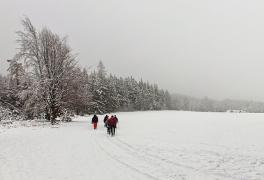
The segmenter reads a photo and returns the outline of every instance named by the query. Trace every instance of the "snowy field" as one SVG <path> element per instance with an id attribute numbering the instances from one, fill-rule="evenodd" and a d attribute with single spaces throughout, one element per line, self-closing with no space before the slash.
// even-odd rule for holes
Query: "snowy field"
<path id="1" fill-rule="evenodd" d="M 0 130 L 0 180 L 100 180 L 176 180 L 220 180 L 224 179 L 245 180 L 264 180 L 264 114 L 209 113 L 164 111 L 160 112 L 145 112 L 117 113 L 120 123 L 115 137 L 108 137 L 102 123 L 103 116 L 100 116 L 99 130 L 93 131 L 90 122 L 92 117 L 77 117 L 72 123 L 64 124 L 57 128 L 53 128 L 49 126 L 35 127 L 20 127 Z"/>

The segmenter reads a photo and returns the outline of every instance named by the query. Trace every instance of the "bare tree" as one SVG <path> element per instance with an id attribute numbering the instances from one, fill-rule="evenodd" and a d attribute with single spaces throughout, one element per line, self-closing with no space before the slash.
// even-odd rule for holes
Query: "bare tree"
<path id="1" fill-rule="evenodd" d="M 17 41 L 20 45 L 19 52 L 15 55 L 14 60 L 18 61 L 22 60 L 27 68 L 27 72 L 31 76 L 33 88 L 31 94 L 35 101 L 38 101 L 38 112 L 44 112 L 48 120 L 53 124 L 60 113 L 63 106 L 62 100 L 63 96 L 67 91 L 67 81 L 71 75 L 76 64 L 75 57 L 73 56 L 70 48 L 67 44 L 66 38 L 60 38 L 59 35 L 52 33 L 48 28 L 44 28 L 38 33 L 35 28 L 32 24 L 29 18 L 25 18 L 22 22 L 24 29 L 23 31 L 17 31 L 18 37 Z"/>

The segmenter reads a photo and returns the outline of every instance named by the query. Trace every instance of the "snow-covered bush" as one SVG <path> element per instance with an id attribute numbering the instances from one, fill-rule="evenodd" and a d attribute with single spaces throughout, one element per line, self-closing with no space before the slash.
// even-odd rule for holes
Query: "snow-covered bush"
<path id="1" fill-rule="evenodd" d="M 9 128 L 13 127 L 17 127 L 16 123 L 24 122 L 21 120 L 24 120 L 23 116 L 19 115 L 19 112 L 15 110 L 11 110 L 5 107 L 0 104 L 0 127 L 5 127 Z"/>
<path id="2" fill-rule="evenodd" d="M 0 105 L 0 122 L 1 122 L 5 123 L 19 120 L 23 120 L 24 119 L 23 117 L 19 115 L 19 112 L 15 110 L 11 110 Z"/>

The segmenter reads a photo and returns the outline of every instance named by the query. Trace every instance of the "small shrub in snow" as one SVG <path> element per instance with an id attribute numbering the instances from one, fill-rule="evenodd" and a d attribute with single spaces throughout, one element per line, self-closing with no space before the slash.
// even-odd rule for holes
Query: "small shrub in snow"
<path id="1" fill-rule="evenodd" d="M 21 120 L 25 119 L 23 117 L 19 115 L 19 112 L 15 110 L 11 110 L 0 105 L 0 122 L 6 123 L 8 121 L 14 121 Z"/>

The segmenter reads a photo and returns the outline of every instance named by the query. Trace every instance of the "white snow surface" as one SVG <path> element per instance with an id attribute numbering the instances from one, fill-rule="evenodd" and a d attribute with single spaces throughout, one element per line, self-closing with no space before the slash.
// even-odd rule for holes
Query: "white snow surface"
<path id="1" fill-rule="evenodd" d="M 50 126 L 32 127 L 20 127 L 8 129 L 0 132 L 0 180 L 87 180 L 173 180 L 220 180 L 224 179 L 231 180 L 264 180 L 264 114 L 230 113 L 207 113 L 172 111 L 160 111 L 158 112 L 139 112 L 117 113 L 119 124 L 115 138 L 108 136 L 102 122 L 104 116 L 99 116 L 100 122 L 97 130 L 92 130 L 91 117 L 78 117 L 71 122 L 54 129 Z"/>

